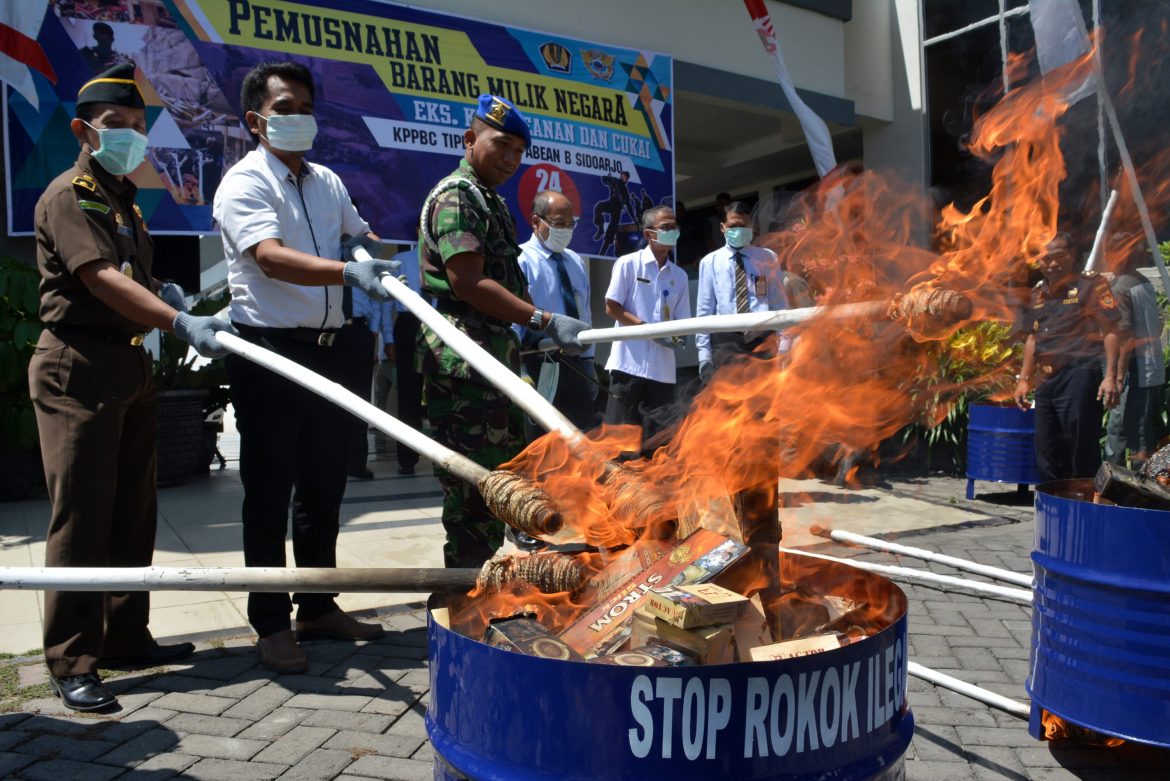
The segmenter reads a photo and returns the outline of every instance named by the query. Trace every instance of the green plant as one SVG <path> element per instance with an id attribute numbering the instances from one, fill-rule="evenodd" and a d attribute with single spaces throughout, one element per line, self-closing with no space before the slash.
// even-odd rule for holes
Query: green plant
<path id="1" fill-rule="evenodd" d="M 0 443 L 26 450 L 35 449 L 38 443 L 36 422 L 29 394 L 28 367 L 43 326 L 39 319 L 39 274 L 36 268 L 7 257 L 0 258 Z"/>

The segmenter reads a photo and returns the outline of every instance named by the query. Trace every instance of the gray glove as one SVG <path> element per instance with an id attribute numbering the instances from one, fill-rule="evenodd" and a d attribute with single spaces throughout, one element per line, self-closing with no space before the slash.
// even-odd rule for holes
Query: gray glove
<path id="1" fill-rule="evenodd" d="M 662 337 L 651 340 L 661 346 L 677 351 L 680 351 L 686 347 L 686 339 L 682 336 L 673 336 L 669 337 Z"/>
<path id="2" fill-rule="evenodd" d="M 180 312 L 173 322 L 173 328 L 175 335 L 192 346 L 201 355 L 208 358 L 215 358 L 225 356 L 229 351 L 219 343 L 215 336 L 215 332 L 222 331 L 238 336 L 238 333 L 231 324 L 215 317 L 207 316 L 193 316 L 185 312 Z"/>
<path id="3" fill-rule="evenodd" d="M 377 259 L 382 249 L 380 242 L 376 241 L 367 234 L 361 234 L 356 236 L 342 236 L 342 257 L 349 261 L 356 261 L 357 259 L 353 256 L 353 252 L 356 247 L 363 247 L 368 251 L 372 258 Z"/>
<path id="4" fill-rule="evenodd" d="M 185 300 L 185 293 L 182 288 L 178 284 L 171 282 L 167 282 L 160 287 L 158 294 L 162 301 L 181 313 L 188 312 L 189 308 Z"/>
<path id="5" fill-rule="evenodd" d="M 369 298 L 375 300 L 391 300 L 392 296 L 382 286 L 381 279 L 382 275 L 398 276 L 402 265 L 400 261 L 388 260 L 373 260 L 362 262 L 346 262 L 343 271 L 343 277 L 346 285 L 359 289 Z"/>
<path id="6" fill-rule="evenodd" d="M 708 360 L 705 360 L 700 362 L 698 369 L 700 381 L 705 385 L 710 381 L 714 373 L 714 367 L 712 361 Z"/>
<path id="7" fill-rule="evenodd" d="M 568 355 L 573 356 L 581 354 L 587 347 L 580 342 L 578 336 L 579 332 L 590 329 L 590 325 L 578 319 L 553 313 L 549 323 L 545 330 L 547 334 L 560 349 Z"/>

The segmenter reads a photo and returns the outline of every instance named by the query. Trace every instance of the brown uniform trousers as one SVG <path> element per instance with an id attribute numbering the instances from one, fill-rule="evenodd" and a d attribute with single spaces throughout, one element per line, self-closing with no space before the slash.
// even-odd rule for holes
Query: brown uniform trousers
<path id="1" fill-rule="evenodd" d="M 29 384 L 37 420 L 51 509 L 46 545 L 46 567 L 148 566 L 152 560 L 156 523 L 155 451 L 156 405 L 150 358 L 143 348 L 131 345 L 131 336 L 147 329 L 119 315 L 90 293 L 76 272 L 87 263 L 107 260 L 144 287 L 150 285 L 153 246 L 134 200 L 136 191 L 132 183 L 112 177 L 82 152 L 75 166 L 49 184 L 36 207 L 38 266 L 41 272 L 41 318 L 46 324 L 30 365 Z M 43 624 L 45 656 L 50 672 L 57 678 L 96 672 L 100 658 L 132 655 L 150 644 L 148 593 L 46 592 Z"/>

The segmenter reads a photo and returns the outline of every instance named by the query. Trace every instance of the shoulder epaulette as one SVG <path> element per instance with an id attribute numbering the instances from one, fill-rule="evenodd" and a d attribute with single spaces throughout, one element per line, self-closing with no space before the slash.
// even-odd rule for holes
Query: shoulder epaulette
<path id="1" fill-rule="evenodd" d="M 91 192 L 96 191 L 96 180 L 91 176 L 87 174 L 83 174 L 76 177 L 72 180 L 72 184 L 77 187 L 85 189 Z"/>
<path id="2" fill-rule="evenodd" d="M 1086 270 L 1081 273 L 1084 278 L 1092 278 L 1098 276 L 1098 272 L 1090 270 Z"/>

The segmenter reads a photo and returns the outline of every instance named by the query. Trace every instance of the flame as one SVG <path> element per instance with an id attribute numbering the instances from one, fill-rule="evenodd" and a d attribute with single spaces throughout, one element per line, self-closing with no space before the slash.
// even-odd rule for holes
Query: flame
<path id="1" fill-rule="evenodd" d="M 815 317 L 787 331 L 795 339 L 787 355 L 773 355 L 774 343 L 762 346 L 752 358 L 726 364 L 696 396 L 663 445 L 650 455 L 615 464 L 613 459 L 639 451 L 639 428 L 602 426 L 578 449 L 556 434 L 545 435 L 504 467 L 537 482 L 563 509 L 566 531 L 553 541 L 578 540 L 599 549 L 587 561 L 592 572 L 603 572 L 620 549 L 635 542 L 659 540 L 702 526 L 738 538 L 747 537 L 737 503 L 744 492 L 774 489 L 778 478 L 807 478 L 826 462 L 837 464 L 860 453 L 877 454 L 878 446 L 911 423 L 937 424 L 964 392 L 1005 393 L 1005 383 L 1018 369 L 1020 334 L 1009 327 L 1027 298 L 1034 273 L 1031 264 L 1071 216 L 1061 211 L 1060 186 L 1066 177 L 1060 121 L 1079 90 L 1094 74 L 1094 51 L 1038 80 L 1022 84 L 1029 58 L 1013 57 L 1010 70 L 1015 88 L 975 121 L 969 151 L 991 165 L 991 189 L 968 210 L 949 203 L 930 230 L 931 203 L 919 189 L 854 165 L 839 168 L 802 196 L 786 227 L 761 239 L 778 257 L 775 285 L 783 268 L 804 276 L 819 306 L 888 300 L 909 290 L 942 288 L 966 295 L 974 305 L 971 318 L 911 335 L 901 322 Z M 870 594 L 865 579 L 824 578 L 820 566 L 783 560 L 780 567 L 764 562 L 741 587 L 741 593 L 769 592 L 768 613 L 786 635 L 807 633 L 825 625 L 816 594 L 847 595 L 859 606 L 844 628 L 847 633 L 870 632 L 891 620 L 889 594 Z M 474 599 L 459 620 L 476 627 L 495 616 L 534 611 L 548 628 L 561 629 L 597 595 L 541 595 L 522 590 Z M 1105 267 L 1116 268 L 1147 247 L 1128 184 L 1119 174 L 1120 198 Z M 1155 214 L 1170 203 L 1170 154 L 1143 161 L 1142 189 Z M 936 249 L 923 248 L 920 238 L 932 232 Z M 615 484 L 629 489 L 618 502 Z M 777 549 L 762 545 L 765 558 Z M 795 584 L 815 584 L 814 593 Z"/>
<path id="2" fill-rule="evenodd" d="M 1064 740 L 1069 740 L 1085 745 L 1100 746 L 1112 748 L 1124 744 L 1125 740 L 1114 736 L 1106 735 L 1065 720 L 1055 714 L 1042 709 L 1041 714 L 1041 722 L 1044 729 L 1044 738 L 1049 741 Z"/>

